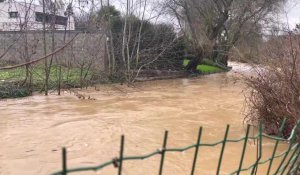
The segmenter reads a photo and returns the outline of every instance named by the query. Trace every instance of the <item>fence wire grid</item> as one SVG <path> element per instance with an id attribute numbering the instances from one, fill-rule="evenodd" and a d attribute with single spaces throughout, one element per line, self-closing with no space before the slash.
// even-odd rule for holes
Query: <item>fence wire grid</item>
<path id="1" fill-rule="evenodd" d="M 167 148 L 168 135 L 168 131 L 165 131 L 162 146 L 161 148 L 151 153 L 139 156 L 124 156 L 125 140 L 125 136 L 121 135 L 120 146 L 120 154 L 118 158 L 115 158 L 97 166 L 83 167 L 68 169 L 67 166 L 67 148 L 62 148 L 62 170 L 50 175 L 65 175 L 77 172 L 90 171 L 98 171 L 112 165 L 118 169 L 118 175 L 122 175 L 123 161 L 142 160 L 158 155 L 161 157 L 158 173 L 160 175 L 164 174 L 163 173 L 164 162 L 166 153 L 171 152 L 183 152 L 194 148 L 194 153 L 193 162 L 191 166 L 191 175 L 195 174 L 196 163 L 199 158 L 198 153 L 201 147 L 213 147 L 221 145 L 220 153 L 217 168 L 215 171 L 217 175 L 221 174 L 221 167 L 226 144 L 231 143 L 243 142 L 243 146 L 238 168 L 229 175 L 238 175 L 242 172 L 251 171 L 251 175 L 256 174 L 259 166 L 260 165 L 269 163 L 266 175 L 274 174 L 275 175 L 296 175 L 297 171 L 300 167 L 300 162 L 298 159 L 300 155 L 300 142 L 296 138 L 299 132 L 300 119 L 293 129 L 289 138 L 285 139 L 281 137 L 281 134 L 274 136 L 267 135 L 263 133 L 263 125 L 259 124 L 259 132 L 254 136 L 249 136 L 250 125 L 247 125 L 245 136 L 238 139 L 228 139 L 229 130 L 231 125 L 227 125 L 224 135 L 224 139 L 214 143 L 202 143 L 201 140 L 203 127 L 200 127 L 196 143 L 182 148 Z M 253 164 L 247 167 L 243 166 L 248 140 L 257 140 L 257 157 Z M 271 140 L 275 142 L 271 157 L 270 157 L 262 161 L 262 151 L 263 153 L 262 141 L 263 137 Z M 287 149 L 279 154 L 276 153 L 279 143 L 288 143 Z M 274 171 L 272 174 L 271 171 L 274 159 L 277 159 L 281 157 L 281 160 L 278 167 L 273 167 Z M 280 132 L 285 128 L 286 118 L 280 128 Z"/>

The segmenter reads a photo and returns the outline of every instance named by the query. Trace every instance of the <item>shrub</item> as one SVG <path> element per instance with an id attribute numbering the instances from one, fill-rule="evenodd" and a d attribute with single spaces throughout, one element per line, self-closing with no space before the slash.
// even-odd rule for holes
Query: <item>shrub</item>
<path id="1" fill-rule="evenodd" d="M 0 87 L 0 99 L 11 98 L 16 98 L 29 96 L 31 95 L 31 91 L 28 88 L 16 85 L 15 83 L 10 83 L 2 84 L 1 82 Z"/>
<path id="2" fill-rule="evenodd" d="M 289 35 L 277 37 L 270 40 L 266 43 L 265 54 L 263 65 L 263 67 L 255 69 L 256 74 L 250 77 L 246 77 L 246 83 L 250 89 L 250 93 L 247 97 L 249 108 L 248 112 L 246 116 L 246 121 L 258 123 L 261 122 L 265 125 L 265 132 L 268 134 L 277 134 L 280 126 L 284 118 L 287 118 L 287 123 L 283 133 L 285 137 L 289 136 L 292 129 L 296 123 L 300 118 L 300 48 L 299 36 L 290 33 Z"/>

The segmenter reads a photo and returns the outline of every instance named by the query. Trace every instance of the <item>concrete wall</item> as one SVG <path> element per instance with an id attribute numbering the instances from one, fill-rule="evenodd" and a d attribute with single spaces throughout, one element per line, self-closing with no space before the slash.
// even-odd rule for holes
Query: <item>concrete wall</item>
<path id="1" fill-rule="evenodd" d="M 105 37 L 100 33 L 80 33 L 71 44 L 64 49 L 58 53 L 54 55 L 55 62 L 66 66 L 70 65 L 74 67 L 79 67 L 83 64 L 87 64 L 91 63 L 96 69 L 104 70 L 105 48 Z M 0 55 L 1 55 L 8 50 L 7 54 L 2 58 L 0 58 L 0 65 L 13 65 L 30 61 L 44 56 L 43 32 L 36 32 L 29 32 L 25 33 L 17 32 L 0 32 Z M 68 41 L 73 38 L 76 33 L 75 31 L 66 33 L 58 31 L 54 33 L 54 50 L 58 49 L 65 45 L 64 43 Z M 46 35 L 46 49 L 48 54 L 52 52 L 52 33 L 49 31 Z M 11 46 L 10 50 L 8 48 Z"/>

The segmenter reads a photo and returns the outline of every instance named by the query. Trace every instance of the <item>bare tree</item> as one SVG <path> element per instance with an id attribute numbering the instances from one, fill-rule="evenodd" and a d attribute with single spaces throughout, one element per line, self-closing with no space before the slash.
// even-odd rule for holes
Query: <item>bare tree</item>
<path id="1" fill-rule="evenodd" d="M 194 65 L 191 65 L 191 69 L 195 69 L 197 64 L 204 58 L 210 58 L 223 67 L 227 67 L 228 53 L 241 37 L 244 34 L 258 28 L 256 27 L 262 25 L 270 13 L 276 10 L 285 0 L 277 0 L 273 1 L 265 0 L 248 0 L 244 1 L 232 0 L 214 0 L 210 1 L 200 0 L 169 0 L 165 3 L 175 17 L 176 16 L 185 35 L 198 53 L 194 61 L 193 60 Z"/>
<path id="2" fill-rule="evenodd" d="M 136 78 L 139 74 L 141 70 L 152 64 L 163 57 L 163 53 L 165 53 L 168 49 L 174 45 L 174 41 L 176 40 L 176 36 L 173 31 L 173 29 L 171 26 L 170 30 L 165 30 L 165 32 L 169 32 L 162 36 L 159 30 L 163 30 L 157 19 L 161 17 L 162 13 L 162 9 L 154 11 L 155 6 L 146 0 L 137 0 L 131 1 L 127 0 L 125 3 L 125 9 L 124 15 L 121 19 L 121 32 L 117 32 L 113 38 L 114 43 L 113 46 L 115 57 L 119 56 L 121 59 L 118 61 L 120 66 L 118 67 L 121 71 L 124 78 L 126 82 L 130 83 L 134 82 Z"/>

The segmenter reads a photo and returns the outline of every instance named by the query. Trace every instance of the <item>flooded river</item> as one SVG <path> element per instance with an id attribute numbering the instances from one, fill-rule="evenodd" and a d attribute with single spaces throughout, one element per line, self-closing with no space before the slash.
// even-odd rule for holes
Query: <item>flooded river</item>
<path id="1" fill-rule="evenodd" d="M 68 151 L 68 167 L 92 166 L 105 162 L 119 155 L 119 142 L 121 133 L 125 135 L 125 155 L 140 155 L 152 152 L 161 147 L 165 129 L 169 131 L 168 147 L 183 147 L 196 142 L 199 125 L 204 127 L 202 142 L 210 143 L 221 140 L 224 136 L 226 124 L 231 124 L 229 138 L 236 138 L 243 137 L 245 132 L 243 125 L 244 99 L 244 86 L 234 71 L 240 71 L 235 64 L 232 72 L 217 74 L 188 79 L 177 79 L 137 83 L 135 88 L 118 85 L 102 85 L 79 92 L 97 100 L 79 100 L 74 94 L 66 92 L 61 96 L 54 95 L 47 96 L 37 95 L 23 99 L 0 101 L 0 112 L 1 116 L 0 125 L 0 175 L 46 175 L 61 169 L 61 147 L 66 147 Z M 165 158 L 164 175 L 189 175 L 191 170 L 194 150 L 181 153 L 167 153 Z M 196 175 L 204 175 L 215 174 L 220 151 L 220 146 L 212 148 L 200 148 L 196 171 Z M 149 159 L 141 161 L 128 161 L 123 164 L 125 175 L 151 175 L 158 174 L 160 156 L 155 156 Z M 221 171 L 225 175 L 238 168 L 243 143 L 227 144 Z M 249 142 L 244 167 L 254 162 L 256 145 Z M 108 167 L 103 170 L 96 172 L 76 173 L 79 174 L 117 174 L 117 170 L 112 167 Z M 272 155 L 273 144 L 265 139 L 263 157 Z M 266 167 L 259 167 L 259 173 L 266 172 Z M 287 146 L 283 144 L 278 147 L 281 151 Z M 275 160 L 274 165 L 279 163 Z"/>

